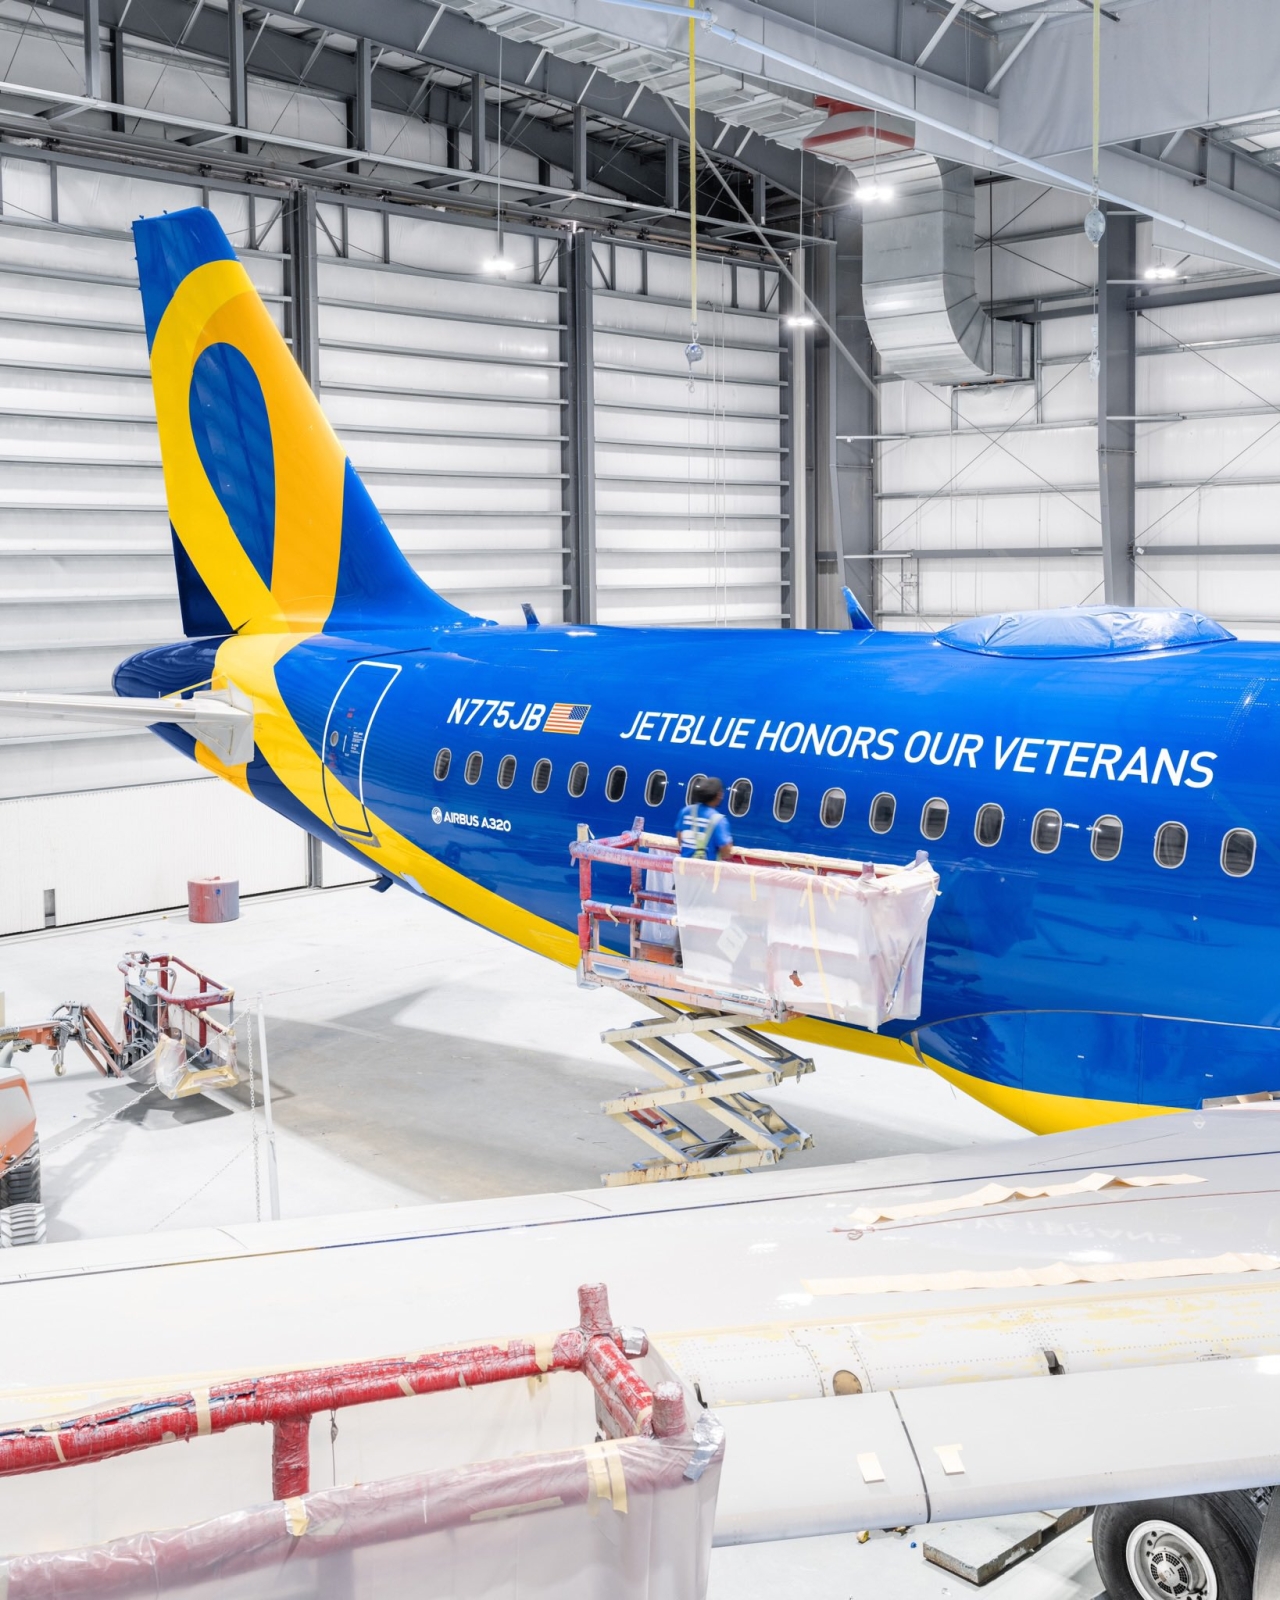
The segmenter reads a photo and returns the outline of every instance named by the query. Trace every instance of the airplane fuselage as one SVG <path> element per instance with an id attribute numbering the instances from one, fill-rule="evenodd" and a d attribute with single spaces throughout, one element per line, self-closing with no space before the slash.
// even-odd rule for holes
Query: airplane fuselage
<path id="1" fill-rule="evenodd" d="M 735 839 L 763 847 L 907 862 L 923 848 L 941 876 L 941 896 L 931 920 L 921 1019 L 885 1029 L 978 1096 L 1039 1130 L 1280 1087 L 1280 919 L 1277 914 L 1280 777 L 1280 647 L 1231 641 L 1133 655 L 1017 660 L 964 652 L 919 634 L 614 630 L 590 627 L 498 628 L 481 624 L 360 638 L 194 640 L 132 658 L 116 675 L 120 694 L 168 694 L 219 674 L 255 697 L 259 750 L 244 779 L 257 797 L 395 880 L 550 955 L 572 961 L 579 894 L 567 847 L 579 824 L 613 835 L 643 814 L 650 829 L 670 832 L 692 776 L 711 772 L 736 789 Z M 818 1024 L 858 1048 L 869 1036 Z M 190 754 L 189 734 L 158 730 Z"/>

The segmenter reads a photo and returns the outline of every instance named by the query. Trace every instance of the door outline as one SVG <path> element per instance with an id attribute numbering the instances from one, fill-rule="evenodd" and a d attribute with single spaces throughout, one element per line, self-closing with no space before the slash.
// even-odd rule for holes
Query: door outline
<path id="1" fill-rule="evenodd" d="M 364 796 L 364 765 L 374 724 L 379 710 L 389 690 L 402 670 L 399 665 L 376 661 L 363 660 L 355 664 L 344 678 L 330 705 L 322 738 L 322 787 L 331 819 L 335 828 L 345 836 L 377 843 L 370 824 Z M 355 799 L 359 805 L 364 826 L 351 826 L 338 820 L 331 795 L 327 757 L 331 730 L 335 712 L 353 678 L 363 670 L 375 670 L 388 674 L 386 681 L 373 704 L 364 727 L 357 771 Z M 346 789 L 341 779 L 335 774 L 334 782 Z"/>

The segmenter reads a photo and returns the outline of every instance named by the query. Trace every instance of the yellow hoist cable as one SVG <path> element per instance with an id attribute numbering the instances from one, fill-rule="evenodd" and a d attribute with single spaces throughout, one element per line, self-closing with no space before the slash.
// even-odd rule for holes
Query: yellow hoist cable
<path id="1" fill-rule="evenodd" d="M 1093 204 L 1097 206 L 1099 183 L 1100 117 L 1100 80 L 1101 0 L 1093 0 L 1092 64 L 1093 80 L 1092 157 Z M 692 36 L 692 21 L 690 27 Z"/>
<path id="2" fill-rule="evenodd" d="M 704 357 L 698 341 L 697 225 L 696 168 L 697 137 L 696 132 L 696 67 L 695 12 L 698 0 L 689 0 L 690 15 L 688 23 L 689 121 L 689 212 L 691 275 L 691 322 L 690 341 L 684 350 L 689 364 L 689 387 L 692 394 L 694 383 L 694 365 Z"/>
<path id="3" fill-rule="evenodd" d="M 688 100 L 690 141 L 689 150 L 691 285 L 691 323 L 696 338 L 698 314 L 697 291 L 697 212 L 696 189 L 696 22 L 693 14 L 698 0 L 689 0 L 690 14 L 688 24 L 689 89 Z"/>

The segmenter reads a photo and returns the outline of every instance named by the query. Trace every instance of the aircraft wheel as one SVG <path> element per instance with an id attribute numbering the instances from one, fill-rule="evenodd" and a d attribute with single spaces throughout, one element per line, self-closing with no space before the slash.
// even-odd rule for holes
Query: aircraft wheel
<path id="1" fill-rule="evenodd" d="M 27 1152 L 8 1169 L 0 1183 L 0 1204 L 7 1206 L 19 1204 L 35 1204 L 41 1201 L 41 1172 L 39 1142 L 37 1135 Z"/>
<path id="2" fill-rule="evenodd" d="M 1109 1600 L 1252 1600 L 1254 1566 L 1262 1523 L 1261 1512 L 1246 1491 L 1101 1506 L 1093 1516 L 1093 1552 Z"/>

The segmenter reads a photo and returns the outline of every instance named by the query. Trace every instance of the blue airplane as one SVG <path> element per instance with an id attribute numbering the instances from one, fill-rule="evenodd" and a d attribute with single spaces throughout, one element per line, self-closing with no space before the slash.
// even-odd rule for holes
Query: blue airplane
<path id="1" fill-rule="evenodd" d="M 930 930 L 921 1018 L 874 1034 L 818 1020 L 788 1025 L 794 1035 L 928 1065 L 966 1092 L 1033 1131 L 1054 1131 L 1280 1089 L 1280 833 L 1280 647 L 1241 641 L 1198 613 L 1104 607 L 977 618 L 928 636 L 877 631 L 852 607 L 850 632 L 672 631 L 568 625 L 499 626 L 462 612 L 425 585 L 400 552 L 213 215 L 198 208 L 134 223 L 185 640 L 131 656 L 113 677 L 119 704 L 201 765 L 381 875 L 553 960 L 577 962 L 578 875 L 566 848 L 582 822 L 599 835 L 619 834 L 638 813 L 668 830 L 695 774 L 721 777 L 737 841 L 759 847 L 908 862 L 924 847 L 942 880 Z M 150 702 L 172 696 L 163 719 Z"/>

